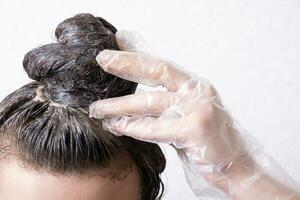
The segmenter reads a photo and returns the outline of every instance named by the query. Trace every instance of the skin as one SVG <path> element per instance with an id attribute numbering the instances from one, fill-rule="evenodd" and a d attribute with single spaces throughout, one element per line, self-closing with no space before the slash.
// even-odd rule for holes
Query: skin
<path id="1" fill-rule="evenodd" d="M 67 175 L 56 175 L 43 171 L 39 171 L 23 167 L 22 167 L 18 161 L 14 159 L 0 161 L 0 175 L 1 179 L 0 184 L 0 199 L 11 200 L 42 200 L 40 199 L 47 200 L 99 200 L 139 200 L 139 176 L 136 169 L 130 171 L 124 179 L 120 180 L 114 180 L 97 175 L 97 173 L 101 173 L 101 169 L 88 172 L 82 175 L 81 174 Z"/>

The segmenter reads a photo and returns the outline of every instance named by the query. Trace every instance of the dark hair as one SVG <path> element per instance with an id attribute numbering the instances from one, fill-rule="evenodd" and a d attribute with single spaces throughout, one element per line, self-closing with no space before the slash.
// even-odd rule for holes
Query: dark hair
<path id="1" fill-rule="evenodd" d="M 101 125 L 101 120 L 89 118 L 88 106 L 93 102 L 99 99 L 121 96 L 134 93 L 136 88 L 137 84 L 114 76 L 104 72 L 95 60 L 96 55 L 104 49 L 118 49 L 115 37 L 116 28 L 102 18 L 87 14 L 79 14 L 60 23 L 56 29 L 55 35 L 58 42 L 39 47 L 26 54 L 23 63 L 24 68 L 30 78 L 34 80 L 6 97 L 0 104 L 0 152 L 7 157 L 12 155 L 12 150 L 22 162 L 36 169 L 45 169 L 57 173 L 83 173 L 87 170 L 97 168 L 114 168 L 118 171 L 126 170 L 116 164 L 122 162 L 122 155 L 127 154 L 134 162 L 140 174 L 141 186 L 141 198 L 145 200 L 160 199 L 163 192 L 163 185 L 160 175 L 165 168 L 166 159 L 158 145 L 146 142 L 139 141 L 126 136 L 118 137 L 106 132 Z"/>

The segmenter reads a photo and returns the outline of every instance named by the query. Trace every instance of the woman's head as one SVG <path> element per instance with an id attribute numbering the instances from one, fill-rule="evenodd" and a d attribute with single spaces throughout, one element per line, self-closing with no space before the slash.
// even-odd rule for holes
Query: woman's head
<path id="1" fill-rule="evenodd" d="M 0 104 L 0 175 L 7 181 L 0 181 L 0 198 L 4 191 L 5 185 L 10 181 L 15 183 L 15 187 L 25 188 L 29 189 L 18 194 L 31 195 L 30 198 L 44 199 L 48 198 L 65 199 L 118 199 L 121 195 L 123 199 L 133 199 L 140 195 L 139 199 L 155 199 L 160 196 L 163 186 L 159 175 L 165 169 L 165 159 L 158 145 L 140 141 L 127 137 L 117 137 L 103 130 L 100 120 L 89 118 L 88 107 L 91 103 L 99 99 L 115 97 L 130 94 L 135 91 L 137 84 L 105 73 L 95 61 L 96 56 L 102 49 L 118 49 L 114 36 L 116 29 L 104 19 L 95 17 L 89 14 L 79 14 L 60 23 L 55 32 L 57 43 L 50 44 L 34 49 L 26 54 L 23 63 L 24 68 L 30 78 L 34 80 L 6 97 Z M 20 186 L 23 179 L 30 184 Z M 35 187 L 40 193 L 33 195 Z M 18 173 L 17 180 L 12 180 Z M 44 191 L 45 187 L 48 192 Z"/>

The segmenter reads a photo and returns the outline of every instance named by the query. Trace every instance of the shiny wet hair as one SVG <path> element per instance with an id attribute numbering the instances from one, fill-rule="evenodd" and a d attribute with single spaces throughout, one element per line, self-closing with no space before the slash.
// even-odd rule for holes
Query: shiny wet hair
<path id="1" fill-rule="evenodd" d="M 163 191 L 163 184 L 160 177 L 165 168 L 166 160 L 158 145 L 146 142 L 139 141 L 126 136 L 118 137 L 106 132 L 101 125 L 101 120 L 89 118 L 89 105 L 96 100 L 125 95 L 134 93 L 136 88 L 137 84 L 111 75 L 103 71 L 95 60 L 96 55 L 104 49 L 118 49 L 115 38 L 116 28 L 102 18 L 87 14 L 79 14 L 60 23 L 56 29 L 55 34 L 57 42 L 39 47 L 26 54 L 23 63 L 24 68 L 30 78 L 34 81 L 22 87 L 6 97 L 0 104 L 0 153 L 2 159 L 15 156 L 27 166 L 37 169 L 41 169 L 60 174 L 75 173 L 82 173 L 91 169 L 111 169 L 111 179 L 126 169 L 124 155 L 128 155 L 138 170 L 140 176 L 141 200 L 161 199 Z"/>

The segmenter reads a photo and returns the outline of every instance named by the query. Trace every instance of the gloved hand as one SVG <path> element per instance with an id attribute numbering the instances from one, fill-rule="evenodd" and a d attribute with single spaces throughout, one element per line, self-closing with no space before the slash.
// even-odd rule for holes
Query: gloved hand
<path id="1" fill-rule="evenodd" d="M 187 72 L 180 68 L 174 63 L 154 55 L 152 51 L 138 34 L 128 31 L 120 31 L 115 35 L 121 51 L 104 50 L 98 55 L 97 60 L 101 67 L 107 72 L 122 78 L 150 86 L 163 86 L 166 91 L 149 91 L 126 96 L 97 101 L 90 106 L 90 117 L 103 118 L 103 126 L 111 132 L 117 135 L 126 135 L 141 140 L 159 143 L 167 143 L 174 146 L 183 162 L 187 178 L 196 195 L 204 198 L 225 199 L 224 193 L 228 197 L 242 199 L 239 193 L 248 190 L 252 192 L 253 184 L 265 174 L 258 166 L 252 154 L 262 151 L 259 144 L 249 135 L 241 129 L 225 108 L 217 91 L 209 81 Z M 218 189 L 211 193 L 211 185 Z M 279 196 L 268 196 L 269 199 L 274 199 Z M 249 183 L 250 178 L 254 179 Z"/>

